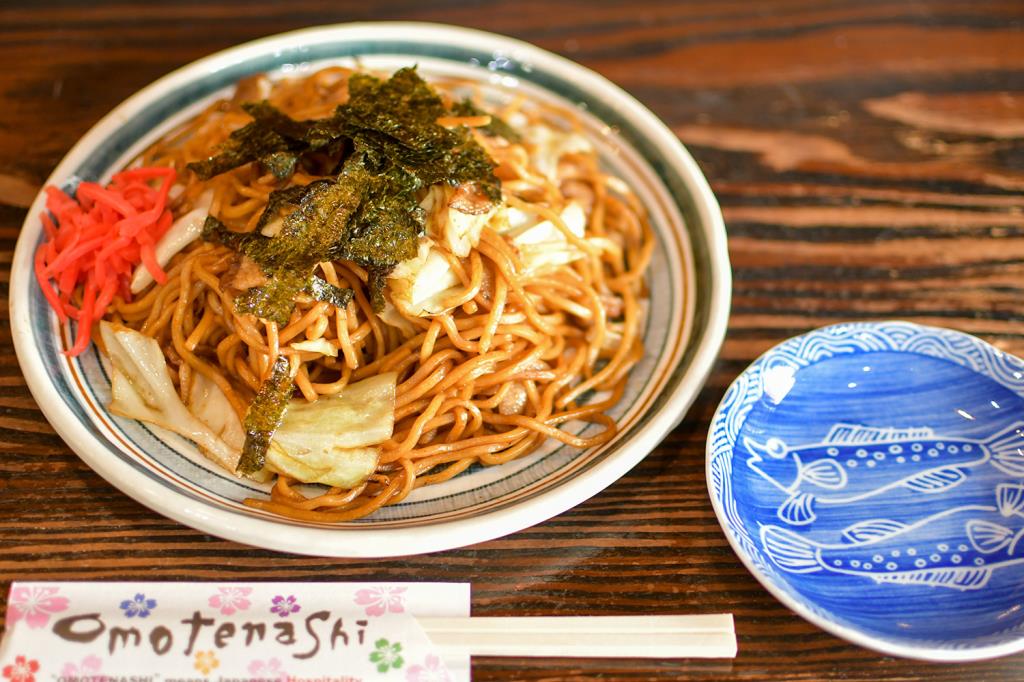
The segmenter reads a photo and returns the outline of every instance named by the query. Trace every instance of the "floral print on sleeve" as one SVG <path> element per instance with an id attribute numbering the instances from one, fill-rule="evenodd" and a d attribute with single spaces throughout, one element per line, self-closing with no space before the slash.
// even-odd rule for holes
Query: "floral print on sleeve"
<path id="1" fill-rule="evenodd" d="M 47 587 L 15 587 L 10 594 L 7 616 L 10 625 L 23 619 L 29 628 L 33 629 L 45 627 L 53 614 L 66 610 L 70 601 L 65 597 L 59 595 L 59 587 Z"/>
<path id="2" fill-rule="evenodd" d="M 142 618 L 148 617 L 153 609 L 158 605 L 156 599 L 147 599 L 143 593 L 136 593 L 132 599 L 123 600 L 120 604 L 120 608 L 124 611 L 124 615 L 129 618 L 137 617 Z"/>

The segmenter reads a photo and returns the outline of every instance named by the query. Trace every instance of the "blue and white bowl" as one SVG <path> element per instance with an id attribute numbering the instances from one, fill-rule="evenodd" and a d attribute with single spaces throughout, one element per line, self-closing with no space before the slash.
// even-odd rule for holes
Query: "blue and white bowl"
<path id="1" fill-rule="evenodd" d="M 713 420 L 708 441 L 708 481 L 715 510 L 734 550 L 769 591 L 794 611 L 833 634 L 888 654 L 933 660 L 972 660 L 1024 650 L 1024 434 L 1024 362 L 968 334 L 902 322 L 844 324 L 828 327 L 785 341 L 754 362 L 730 387 Z"/>

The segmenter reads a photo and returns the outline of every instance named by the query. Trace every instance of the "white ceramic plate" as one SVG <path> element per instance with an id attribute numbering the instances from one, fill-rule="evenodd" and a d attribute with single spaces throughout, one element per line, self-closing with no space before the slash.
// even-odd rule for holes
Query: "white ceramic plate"
<path id="1" fill-rule="evenodd" d="M 32 274 L 32 255 L 41 238 L 42 195 L 33 204 L 17 244 L 11 282 L 11 323 L 18 357 L 31 391 L 56 431 L 93 469 L 124 492 L 158 512 L 200 530 L 251 545 L 304 554 L 345 557 L 383 557 L 443 550 L 499 537 L 543 521 L 591 497 L 632 468 L 680 421 L 703 383 L 720 346 L 726 328 L 731 284 L 724 227 L 717 203 L 692 158 L 673 135 L 652 113 L 612 83 L 583 67 L 528 44 L 497 35 L 441 25 L 397 23 L 339 25 L 298 31 L 255 41 L 197 61 L 157 81 L 124 102 L 92 128 L 59 164 L 47 184 L 61 185 L 76 177 L 103 181 L 156 138 L 226 92 L 241 77 L 257 72 L 302 73 L 329 63 L 351 63 L 355 56 L 367 67 L 388 70 L 416 63 L 424 77 L 458 76 L 475 80 L 496 98 L 514 92 L 576 108 L 607 169 L 626 180 L 646 203 L 659 243 L 648 277 L 652 298 L 645 333 L 646 356 L 632 372 L 624 398 L 613 411 L 622 431 L 609 444 L 582 452 L 553 443 L 526 458 L 502 466 L 472 470 L 444 484 L 420 489 L 400 504 L 385 508 L 366 519 L 339 525 L 286 520 L 242 505 L 242 499 L 265 492 L 253 483 L 236 479 L 206 462 L 188 442 L 159 429 L 108 415 L 109 381 L 95 349 L 71 361 L 59 353 L 70 337 L 46 304 Z"/>

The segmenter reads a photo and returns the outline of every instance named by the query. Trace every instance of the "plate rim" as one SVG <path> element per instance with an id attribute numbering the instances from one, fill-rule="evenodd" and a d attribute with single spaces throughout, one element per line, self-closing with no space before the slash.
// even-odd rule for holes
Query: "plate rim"
<path id="1" fill-rule="evenodd" d="M 595 495 L 626 473 L 654 449 L 684 416 L 704 384 L 724 339 L 730 308 L 732 279 L 722 213 L 709 185 L 689 152 L 660 119 L 618 86 L 584 66 L 520 40 L 493 33 L 443 24 L 420 22 L 355 22 L 312 27 L 260 38 L 208 55 L 178 68 L 132 94 L 94 124 L 62 158 L 43 186 L 61 182 L 103 137 L 109 129 L 139 113 L 153 99 L 191 81 L 198 74 L 211 74 L 278 49 L 293 49 L 307 39 L 341 42 L 383 38 L 430 44 L 447 42 L 479 49 L 481 45 L 550 67 L 553 72 L 571 76 L 612 95 L 616 104 L 644 123 L 645 137 L 671 151 L 675 168 L 689 193 L 709 255 L 710 292 L 701 292 L 707 299 L 707 322 L 689 367 L 661 409 L 617 456 L 607 458 L 565 485 L 542 492 L 524 503 L 453 521 L 442 521 L 415 529 L 362 527 L 331 529 L 293 527 L 267 541 L 266 530 L 275 527 L 274 521 L 248 518 L 188 498 L 176 490 L 171 495 L 125 463 L 91 451 L 92 434 L 58 402 L 45 399 L 52 386 L 33 344 L 29 327 L 27 289 L 32 279 L 32 249 L 28 236 L 33 218 L 43 209 L 44 195 L 41 191 L 29 209 L 17 240 L 11 271 L 9 310 L 15 351 L 30 392 L 53 429 L 82 460 L 117 489 L 157 513 L 205 533 L 263 549 L 312 556 L 346 558 L 378 558 L 404 556 L 447 550 L 493 539 L 527 528 L 557 515 Z M 401 550 L 393 549 L 401 536 Z"/>
<path id="2" fill-rule="evenodd" d="M 712 435 L 721 420 L 725 418 L 727 412 L 724 396 L 715 411 L 709 426 L 705 452 L 705 472 L 707 489 L 717 521 L 731 548 L 747 570 L 768 592 L 785 606 L 807 621 L 834 636 L 883 654 L 931 662 L 970 662 L 996 658 L 1024 651 L 1024 632 L 1016 639 L 1004 643 L 973 648 L 957 649 L 901 644 L 822 617 L 776 585 L 774 581 L 759 569 L 743 547 L 728 523 L 722 501 L 715 495 L 711 464 L 715 448 Z M 931 332 L 964 337 L 972 343 L 994 348 L 990 343 L 974 335 L 958 330 L 922 324 L 906 320 L 888 319 L 884 320 L 861 320 L 827 325 L 784 339 L 759 355 L 731 382 L 724 395 L 735 389 L 754 367 L 783 345 L 845 327 L 872 328 L 895 324 L 908 326 L 923 332 Z"/>

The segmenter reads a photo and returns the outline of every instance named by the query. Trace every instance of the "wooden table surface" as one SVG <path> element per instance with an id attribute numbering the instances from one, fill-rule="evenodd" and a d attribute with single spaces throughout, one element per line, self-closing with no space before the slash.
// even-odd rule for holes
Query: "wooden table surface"
<path id="1" fill-rule="evenodd" d="M 712 512 L 704 481 L 704 446 L 709 420 L 727 385 L 753 358 L 788 336 L 841 320 L 899 318 L 962 329 L 1024 355 L 1024 4 L 1019 0 L 976 2 L 953 0 L 823 0 L 567 2 L 549 0 L 321 3 L 308 0 L 57 2 L 0 2 L 0 296 L 6 299 L 11 257 L 28 202 L 66 151 L 98 119 L 128 95 L 174 68 L 231 45 L 284 30 L 333 22 L 398 19 L 456 23 L 520 37 L 593 68 L 627 89 L 667 122 L 694 154 L 723 206 L 736 282 L 729 335 L 710 380 L 682 425 L 624 480 L 566 514 L 509 537 L 455 551 L 390 561 L 345 561 L 281 555 L 220 540 L 168 521 L 129 499 L 88 469 L 52 431 L 29 394 L 12 349 L 6 301 L 0 326 L 0 590 L 16 579 L 272 580 L 471 580 L 476 615 L 536 615 L 734 612 L 741 650 L 736 661 L 475 660 L 475 680 L 572 679 L 1020 679 L 1024 655 L 962 666 L 927 664 L 890 658 L 842 642 L 793 615 L 759 586 L 730 550 Z"/>

